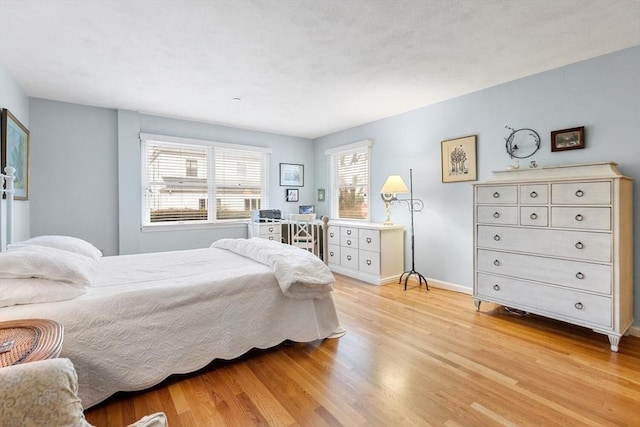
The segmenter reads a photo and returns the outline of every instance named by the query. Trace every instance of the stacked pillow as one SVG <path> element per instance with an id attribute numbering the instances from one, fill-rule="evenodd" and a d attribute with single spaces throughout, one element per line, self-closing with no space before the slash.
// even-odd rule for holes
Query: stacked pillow
<path id="1" fill-rule="evenodd" d="M 74 298 L 87 292 L 85 287 L 92 285 L 98 268 L 101 252 L 91 244 L 81 239 L 68 236 L 40 236 L 10 245 L 7 252 L 0 253 L 0 307 L 12 305 L 60 301 Z"/>

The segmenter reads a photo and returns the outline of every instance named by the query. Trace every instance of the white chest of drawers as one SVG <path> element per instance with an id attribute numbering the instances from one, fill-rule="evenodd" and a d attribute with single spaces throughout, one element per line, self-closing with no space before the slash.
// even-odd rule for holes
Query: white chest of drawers
<path id="1" fill-rule="evenodd" d="M 283 241 L 282 240 L 282 225 L 281 221 L 275 220 L 277 221 L 259 222 L 252 222 L 248 224 L 248 237 L 258 237 L 279 242 Z"/>
<path id="2" fill-rule="evenodd" d="M 633 295 L 632 180 L 619 174 L 615 163 L 602 163 L 495 172 L 491 181 L 474 185 L 474 303 L 479 311 L 481 301 L 488 301 L 587 327 L 608 336 L 612 351 L 617 351 L 619 341 L 633 322 Z"/>
<path id="3" fill-rule="evenodd" d="M 400 225 L 386 225 L 371 223 L 344 223 L 337 221 L 330 221 L 328 232 L 328 265 L 331 270 L 373 284 L 380 285 L 399 278 L 404 270 L 404 227 Z"/>

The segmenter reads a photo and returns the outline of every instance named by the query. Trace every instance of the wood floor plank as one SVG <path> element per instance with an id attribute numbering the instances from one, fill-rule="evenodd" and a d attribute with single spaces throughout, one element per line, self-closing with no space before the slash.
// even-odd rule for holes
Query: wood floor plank
<path id="1" fill-rule="evenodd" d="M 640 338 L 627 336 L 621 340 L 619 353 L 610 353 L 607 337 L 587 329 L 533 315 L 515 316 L 497 305 L 483 303 L 479 312 L 475 310 L 471 296 L 435 288 L 429 291 L 414 284 L 405 292 L 399 284 L 373 286 L 337 274 L 334 297 L 342 325 L 348 333 L 340 339 L 282 345 L 266 350 L 255 350 L 234 361 L 216 361 L 206 368 L 190 375 L 175 376 L 149 391 L 119 394 L 86 412 L 88 421 L 98 426 L 125 425 L 140 417 L 142 411 L 165 411 L 171 426 L 401 426 L 621 426 L 640 425 Z"/>

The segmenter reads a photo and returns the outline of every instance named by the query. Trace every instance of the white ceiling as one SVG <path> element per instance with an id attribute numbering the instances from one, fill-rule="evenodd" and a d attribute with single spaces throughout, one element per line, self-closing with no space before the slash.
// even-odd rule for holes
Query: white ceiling
<path id="1" fill-rule="evenodd" d="M 103 107 L 124 109 L 290 135 L 313 138 L 561 66 L 640 44 L 640 0 L 254 0 L 221 1 L 125 0 L 76 0 L 28 1 L 0 0 L 0 60 L 28 96 Z"/>

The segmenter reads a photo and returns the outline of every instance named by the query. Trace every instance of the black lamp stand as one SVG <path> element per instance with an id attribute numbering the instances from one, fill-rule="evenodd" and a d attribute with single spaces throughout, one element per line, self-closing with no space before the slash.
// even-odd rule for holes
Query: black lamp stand
<path id="1" fill-rule="evenodd" d="M 414 222 L 414 212 L 418 212 L 422 211 L 424 205 L 422 201 L 413 197 L 412 174 L 412 169 L 410 169 L 410 200 L 402 199 L 397 199 L 399 200 L 407 202 L 408 204 L 411 216 L 411 270 L 406 271 L 399 277 L 399 285 L 404 277 L 404 290 L 407 290 L 408 279 L 413 275 L 417 275 L 420 287 L 424 280 L 426 290 L 429 290 L 428 284 L 426 278 L 420 273 L 415 270 L 415 245 Z"/>

